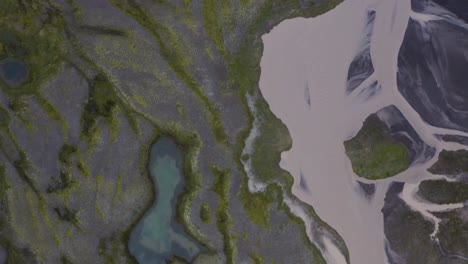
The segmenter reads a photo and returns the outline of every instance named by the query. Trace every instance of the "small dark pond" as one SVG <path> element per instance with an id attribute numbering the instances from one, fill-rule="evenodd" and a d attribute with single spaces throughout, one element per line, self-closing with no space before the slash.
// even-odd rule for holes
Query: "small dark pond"
<path id="1" fill-rule="evenodd" d="M 26 65 L 20 61 L 15 59 L 8 58 L 0 61 L 0 77 L 5 83 L 11 87 L 16 87 L 20 86 L 23 82 L 27 80 L 28 76 L 28 69 Z"/>

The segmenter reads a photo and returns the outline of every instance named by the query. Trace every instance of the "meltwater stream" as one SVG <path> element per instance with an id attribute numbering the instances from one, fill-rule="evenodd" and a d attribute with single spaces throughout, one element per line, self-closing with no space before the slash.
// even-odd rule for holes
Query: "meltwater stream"
<path id="1" fill-rule="evenodd" d="M 326 14 L 311 19 L 297 18 L 284 21 L 263 37 L 264 53 L 261 62 L 260 88 L 273 113 L 283 121 L 288 128 L 293 141 L 292 149 L 282 154 L 281 167 L 290 172 L 294 178 L 293 194 L 314 207 L 320 217 L 338 231 L 343 238 L 349 250 L 351 263 L 364 264 L 387 263 L 382 209 L 386 192 L 391 181 L 399 181 L 407 183 L 400 197 L 414 210 L 419 212 L 434 224 L 436 234 L 438 221 L 429 211 L 443 211 L 458 208 L 463 204 L 435 206 L 419 201 L 413 194 L 421 180 L 431 178 L 425 170 L 435 162 L 439 152 L 443 149 L 451 150 L 467 148 L 456 143 L 441 142 L 433 134 L 467 135 L 463 132 L 428 125 L 399 92 L 397 85 L 398 57 L 410 17 L 415 17 L 410 0 L 345 0 L 342 4 Z M 435 155 L 413 165 L 406 171 L 392 178 L 371 182 L 359 178 L 353 173 L 351 164 L 345 153 L 343 142 L 357 133 L 366 117 L 389 105 L 397 107 L 425 143 L 435 148 Z M 363 71 L 360 77 L 365 74 L 364 80 L 351 91 L 346 92 L 349 66 L 356 54 L 363 51 L 363 45 L 368 45 L 373 70 Z M 360 193 L 357 179 L 366 183 L 375 183 L 375 193 L 370 200 Z M 336 258 L 330 263 L 344 263 L 343 257 L 338 252 L 327 252 Z M 369 93 L 369 87 L 379 88 Z"/>

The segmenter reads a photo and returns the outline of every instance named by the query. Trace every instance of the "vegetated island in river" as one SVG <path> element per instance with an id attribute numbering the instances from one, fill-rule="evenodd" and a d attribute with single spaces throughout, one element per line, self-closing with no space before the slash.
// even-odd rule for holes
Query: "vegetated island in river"
<path id="1" fill-rule="evenodd" d="M 373 180 L 387 178 L 395 175 L 406 170 L 409 166 L 409 151 L 405 145 L 392 138 L 389 128 L 385 124 L 376 114 L 371 114 L 364 122 L 362 127 L 356 136 L 344 142 L 345 150 L 347 155 L 351 161 L 353 170 L 358 176 Z"/>
<path id="2" fill-rule="evenodd" d="M 373 180 L 390 177 L 404 171 L 413 165 L 422 163 L 432 158 L 435 154 L 435 148 L 427 144 L 418 134 L 399 109 L 394 105 L 390 105 L 383 108 L 366 118 L 360 131 L 352 138 L 344 142 L 345 150 L 348 157 L 351 161 L 353 170 L 358 176 Z"/>
<path id="3" fill-rule="evenodd" d="M 422 181 L 419 186 L 418 194 L 429 202 L 439 204 L 462 203 L 468 200 L 468 151 L 463 149 L 454 151 L 442 150 L 439 154 L 437 162 L 432 165 L 428 170 L 431 174 L 446 175 L 450 180 L 445 179 L 427 180 Z"/>

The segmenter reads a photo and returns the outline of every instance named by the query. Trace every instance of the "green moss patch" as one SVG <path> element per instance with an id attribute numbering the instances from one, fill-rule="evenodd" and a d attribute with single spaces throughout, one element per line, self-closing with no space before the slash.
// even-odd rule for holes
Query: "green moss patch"
<path id="1" fill-rule="evenodd" d="M 182 104 L 178 102 L 177 104 L 176 102 L 176 106 L 177 112 L 180 114 L 178 115 L 185 116 L 185 112 Z"/>
<path id="2" fill-rule="evenodd" d="M 102 258 L 106 264 L 113 264 L 120 263 L 119 258 L 123 249 L 122 239 L 119 235 L 114 235 L 108 238 L 101 238 L 98 245 L 98 253 Z M 133 263 L 133 261 L 130 261 L 126 263 Z M 126 246 L 123 247 L 126 248 Z"/>
<path id="3" fill-rule="evenodd" d="M 7 127 L 9 125 L 10 121 L 10 117 L 7 111 L 4 109 L 0 107 L 0 128 L 3 127 Z"/>
<path id="4" fill-rule="evenodd" d="M 77 158 L 78 158 L 76 166 L 79 172 L 82 176 L 86 177 L 86 178 L 90 176 L 89 168 L 87 164 L 84 159 L 82 154 L 81 151 L 78 151 L 78 155 Z"/>
<path id="5" fill-rule="evenodd" d="M 68 256 L 63 256 L 60 258 L 61 264 L 73 264 L 73 263 Z"/>
<path id="6" fill-rule="evenodd" d="M 20 97 L 16 97 L 8 103 L 8 107 L 16 114 L 26 113 L 28 111 L 29 107 L 28 103 L 25 101 Z"/>
<path id="7" fill-rule="evenodd" d="M 71 169 L 72 165 L 72 156 L 79 156 L 79 150 L 76 145 L 64 144 L 61 148 L 58 154 L 58 159 L 60 163 L 61 167 L 61 171 L 59 177 L 53 177 L 51 183 L 47 189 L 47 193 L 53 193 L 62 194 L 65 199 L 69 196 L 71 191 L 77 188 L 80 184 L 73 174 Z"/>
<path id="8" fill-rule="evenodd" d="M 378 118 L 376 114 L 371 114 L 364 122 L 363 126 L 356 136 L 351 139 L 344 142 L 345 150 L 347 155 L 351 161 L 353 170 L 358 176 L 374 180 L 390 177 L 406 170 L 409 166 L 408 149 L 404 144 L 400 143 L 392 138 L 389 130 L 385 124 Z"/>
<path id="9" fill-rule="evenodd" d="M 432 203 L 442 204 L 457 203 L 462 203 L 468 200 L 468 183 L 460 182 L 449 182 L 445 180 L 427 180 L 420 182 L 419 187 L 418 194 L 424 198 Z"/>
<path id="10" fill-rule="evenodd" d="M 193 93 L 202 103 L 205 107 L 212 131 L 217 142 L 223 144 L 228 144 L 227 134 L 220 115 L 220 111 L 217 105 L 211 102 L 208 97 L 204 94 L 203 89 L 200 84 L 196 82 L 194 78 L 187 68 L 192 65 L 189 44 L 184 41 L 181 36 L 171 28 L 161 23 L 154 18 L 145 13 L 145 12 L 137 2 L 133 0 L 127 0 L 125 4 L 121 3 L 116 0 L 112 0 L 114 4 L 128 15 L 135 19 L 140 25 L 148 30 L 153 36 L 159 46 L 161 54 L 168 64 L 170 68 L 174 73 Z"/>
<path id="11" fill-rule="evenodd" d="M 18 60 L 25 64 L 29 70 L 28 79 L 18 87 L 8 87 L 7 92 L 13 94 L 17 94 L 34 93 L 39 86 L 52 74 L 56 73 L 63 58 L 65 52 L 65 48 L 63 42 L 63 26 L 65 23 L 60 9 L 49 2 L 45 1 L 7 1 L 2 3 L 2 7 L 0 11 L 0 53 L 0 60 L 6 58 Z"/>
<path id="12" fill-rule="evenodd" d="M 447 252 L 451 254 L 456 254 L 462 256 L 466 255 L 466 251 L 468 244 L 468 221 L 461 216 L 459 211 L 451 211 L 453 212 L 443 213 L 437 217 L 442 217 L 442 221 L 439 226 L 439 231 L 438 236 L 441 247 Z"/>
<path id="13" fill-rule="evenodd" d="M 26 248 L 19 248 L 9 241 L 2 241 L 2 245 L 5 250 L 7 253 L 6 264 L 28 263 L 35 263 L 37 262 L 32 251 Z"/>
<path id="14" fill-rule="evenodd" d="M 42 198 L 41 193 L 37 187 L 36 184 L 33 179 L 29 176 L 28 172 L 31 168 L 31 164 L 24 151 L 20 151 L 20 155 L 19 159 L 15 160 L 13 164 L 16 170 L 19 175 L 30 187 L 36 194 L 38 198 Z"/>
<path id="15" fill-rule="evenodd" d="M 230 189 L 229 172 L 225 170 L 222 170 L 216 166 L 212 165 L 212 171 L 215 179 L 212 190 L 218 195 L 219 199 L 219 205 L 216 212 L 216 222 L 218 229 L 221 234 L 223 238 L 223 247 L 226 258 L 226 264 L 234 264 L 235 250 L 236 252 L 234 238 L 230 231 L 233 224 L 233 220 L 230 214 L 229 209 L 229 193 Z"/>
<path id="16" fill-rule="evenodd" d="M 249 256 L 251 259 L 253 263 L 254 264 L 263 264 L 264 262 L 264 261 L 263 257 L 258 254 L 254 253 L 250 253 Z"/>
<path id="17" fill-rule="evenodd" d="M 9 101 L 8 104 L 8 108 L 12 111 L 14 116 L 17 117 L 30 129 L 31 125 L 28 119 L 28 115 L 29 105 L 22 97 L 15 97 L 15 98 Z"/>
<path id="18" fill-rule="evenodd" d="M 246 94 L 251 94 L 257 89 L 261 71 L 259 63 L 263 52 L 263 45 L 260 38 L 261 35 L 271 29 L 272 25 L 277 24 L 287 17 L 304 16 L 314 16 L 331 8 L 339 2 L 331 0 L 331 4 L 318 8 L 304 9 L 294 2 L 268 1 L 261 5 L 260 9 L 256 12 L 254 21 L 249 27 L 248 35 L 238 51 L 234 53 L 228 63 L 229 76 L 228 87 L 232 90 L 237 90 L 242 98 L 246 112 L 250 113 L 249 120 L 252 125 L 253 117 L 247 103 Z M 242 151 L 251 126 L 240 133 L 238 146 L 241 146 L 236 155 L 239 164 L 243 161 L 251 160 L 255 179 L 267 184 L 275 181 L 281 184 L 289 195 L 293 180 L 290 174 L 278 167 L 282 152 L 291 148 L 292 142 L 287 128 L 270 110 L 266 101 L 261 96 L 256 103 L 255 108 L 262 121 L 259 128 L 260 132 L 253 146 L 253 153 L 242 156 Z M 270 209 L 274 202 L 278 202 L 278 210 L 283 210 L 288 216 L 292 223 L 300 225 L 303 231 L 302 239 L 306 245 L 305 247 L 311 250 L 314 256 L 314 262 L 326 263 L 317 247 L 310 242 L 306 235 L 304 222 L 290 213 L 289 208 L 280 202 L 283 198 L 282 188 L 276 184 L 271 184 L 264 193 L 251 194 L 247 187 L 248 180 L 247 175 L 244 174 L 241 190 L 241 197 L 246 213 L 254 223 L 265 227 L 269 226 Z M 313 213 L 313 209 L 309 208 L 312 212 L 311 216 L 315 218 L 322 227 L 334 232 L 332 228 L 321 222 L 317 215 Z M 347 259 L 350 259 L 343 241 L 341 248 Z M 249 6 L 250 1 L 244 1 L 239 4 L 245 7 Z M 336 234 L 337 240 L 341 243 L 340 236 Z"/>
<path id="19" fill-rule="evenodd" d="M 85 141 L 91 144 L 96 144 L 100 136 L 100 130 L 97 122 L 99 117 L 102 117 L 107 123 L 111 125 L 116 122 L 115 111 L 120 101 L 115 92 L 111 83 L 104 74 L 98 74 L 90 83 L 90 87 L 88 100 L 84 108 L 81 119 L 81 138 Z"/>
<path id="20" fill-rule="evenodd" d="M 461 173 L 468 172 L 468 150 L 462 150 L 452 151 L 442 150 L 439 155 L 438 160 L 433 166 L 428 169 L 428 171 L 434 174 L 452 175 L 456 175 Z"/>
<path id="21" fill-rule="evenodd" d="M 211 222 L 211 209 L 207 203 L 205 202 L 201 204 L 200 211 L 200 217 L 203 222 L 203 223 L 208 224 Z"/>
<path id="22" fill-rule="evenodd" d="M 386 219 L 388 219 L 385 223 L 385 235 L 388 240 L 390 248 L 395 252 L 401 256 L 404 256 L 405 263 L 444 263 L 440 258 L 440 252 L 433 241 L 431 241 L 430 236 L 433 230 L 434 226 L 431 222 L 426 220 L 422 215 L 407 208 L 401 205 L 397 205 L 397 206 Z"/>
<path id="23" fill-rule="evenodd" d="M 78 182 L 77 181 L 69 171 L 65 169 L 63 169 L 60 174 L 61 175 L 57 178 L 52 178 L 52 183 L 48 186 L 47 191 L 47 193 L 62 193 L 77 186 Z"/>
<path id="24" fill-rule="evenodd" d="M 253 146 L 255 152 L 251 155 L 252 163 L 257 180 L 259 180 L 266 183 L 274 179 L 283 181 L 289 176 L 278 166 L 281 158 L 280 152 L 271 150 L 276 149 L 283 151 L 288 149 L 291 147 L 292 143 L 287 127 L 276 117 L 273 114 L 269 109 L 268 104 L 261 98 L 256 105 L 257 113 L 265 118 L 259 129 L 259 135 Z"/>
<path id="25" fill-rule="evenodd" d="M 72 155 L 76 154 L 78 150 L 77 146 L 75 145 L 64 144 L 60 150 L 59 155 L 59 160 L 62 164 L 67 165 L 71 165 L 71 159 Z"/>
<path id="26" fill-rule="evenodd" d="M 69 209 L 68 207 L 55 207 L 54 210 L 60 220 L 68 222 L 72 224 L 78 228 L 79 230 L 80 228 L 80 223 L 78 219 L 78 211 Z"/>
<path id="27" fill-rule="evenodd" d="M 44 97 L 39 93 L 36 93 L 36 97 L 37 101 L 42 108 L 50 119 L 59 122 L 64 132 L 65 136 L 66 139 L 67 137 L 68 125 L 54 105 L 53 105 Z"/>
<path id="28" fill-rule="evenodd" d="M 266 193 L 253 193 L 249 192 L 248 188 L 242 188 L 241 191 L 240 196 L 246 213 L 249 217 L 252 222 L 265 228 L 269 228 L 270 211 L 271 205 L 275 200 L 276 196 L 275 195 L 273 185 L 267 188 Z M 246 185 L 248 183 L 243 183 Z"/>
<path id="29" fill-rule="evenodd" d="M 211 37 L 216 47 L 221 55 L 227 55 L 227 51 L 224 42 L 224 37 L 223 32 L 218 13 L 218 7 L 217 2 L 219 1 L 213 0 L 203 0 L 203 7 L 202 11 L 204 23 L 204 29 L 206 34 Z"/>
<path id="30" fill-rule="evenodd" d="M 7 193 L 6 193 L 11 186 L 10 185 L 6 175 L 6 169 L 4 165 L 0 165 L 0 200 L 3 201 L 6 197 Z"/>

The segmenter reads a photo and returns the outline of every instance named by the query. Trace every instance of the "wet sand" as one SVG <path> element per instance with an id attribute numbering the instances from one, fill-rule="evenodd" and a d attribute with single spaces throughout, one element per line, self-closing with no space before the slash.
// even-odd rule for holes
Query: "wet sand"
<path id="1" fill-rule="evenodd" d="M 293 146 L 291 150 L 282 154 L 281 167 L 290 172 L 294 178 L 293 194 L 314 207 L 320 217 L 338 231 L 345 241 L 349 250 L 351 263 L 366 264 L 386 263 L 385 244 L 382 209 L 385 194 L 391 181 L 396 180 L 413 183 L 417 183 L 427 175 L 425 171 L 435 160 L 440 149 L 459 149 L 460 144 L 440 142 L 433 133 L 466 135 L 462 132 L 433 127 L 425 123 L 398 91 L 396 81 L 398 56 L 411 12 L 410 0 L 347 0 L 335 9 L 319 17 L 307 19 L 299 18 L 284 21 L 263 37 L 264 53 L 261 64 L 260 88 L 273 113 L 286 124 L 293 140 Z M 357 133 L 366 117 L 391 104 L 399 109 L 424 142 L 436 148 L 436 156 L 390 179 L 377 181 L 375 195 L 370 202 L 359 193 L 357 177 L 352 170 L 351 164 L 345 153 L 343 142 Z M 369 8 L 376 11 L 375 25 L 370 48 L 374 72 L 350 94 L 346 95 L 346 85 L 349 66 L 363 42 Z M 376 81 L 382 86 L 381 91 L 364 100 L 359 92 Z M 334 256 L 334 263 L 345 263 L 340 253 L 330 249 L 328 253 Z M 426 210 L 417 203 L 413 203 L 415 210 Z M 373 182 L 360 179 L 366 183 Z"/>

